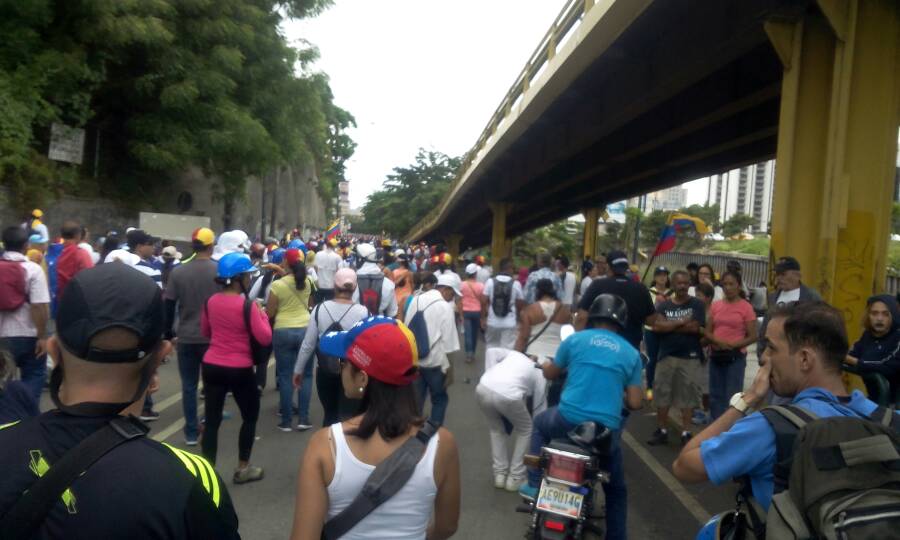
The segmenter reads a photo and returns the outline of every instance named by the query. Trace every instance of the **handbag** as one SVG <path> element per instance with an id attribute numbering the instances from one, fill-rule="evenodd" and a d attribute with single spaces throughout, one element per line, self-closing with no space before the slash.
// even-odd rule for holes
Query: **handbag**
<path id="1" fill-rule="evenodd" d="M 738 354 L 741 354 L 737 351 L 729 350 L 712 350 L 710 353 L 710 359 L 714 364 L 721 365 L 727 365 L 733 363 L 737 357 Z"/>
<path id="2" fill-rule="evenodd" d="M 245 298 L 243 308 L 243 318 L 246 330 L 249 336 L 251 353 L 251 357 L 254 365 L 265 365 L 268 361 L 272 353 L 273 349 L 271 345 L 263 345 L 259 343 L 253 335 L 251 323 L 251 311 L 254 301 Z"/>

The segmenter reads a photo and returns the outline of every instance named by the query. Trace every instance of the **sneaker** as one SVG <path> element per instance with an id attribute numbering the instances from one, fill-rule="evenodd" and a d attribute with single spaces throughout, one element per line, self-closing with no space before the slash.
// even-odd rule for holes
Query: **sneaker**
<path id="1" fill-rule="evenodd" d="M 511 476 L 506 479 L 504 489 L 509 492 L 518 492 L 524 482 L 524 479 L 516 478 Z"/>
<path id="2" fill-rule="evenodd" d="M 507 481 L 507 476 L 503 474 L 494 474 L 494 487 L 498 489 L 504 489 Z"/>
<path id="3" fill-rule="evenodd" d="M 704 425 L 709 423 L 709 418 L 707 414 L 700 410 L 694 412 L 691 423 L 694 425 Z"/>
<path id="4" fill-rule="evenodd" d="M 236 469 L 233 476 L 233 482 L 236 484 L 241 484 L 260 480 L 264 478 L 264 472 L 263 468 L 249 465 L 242 469 Z"/>
<path id="5" fill-rule="evenodd" d="M 303 422 L 299 422 L 296 427 L 297 431 L 301 432 L 306 431 L 312 428 L 313 426 L 308 422 L 310 421 L 307 421 Z"/>
<path id="6" fill-rule="evenodd" d="M 681 434 L 681 442 L 682 446 L 686 445 L 692 438 L 693 437 L 692 433 L 686 431 Z"/>
<path id="7" fill-rule="evenodd" d="M 140 420 L 146 422 L 151 422 L 159 419 L 160 415 L 157 411 L 148 410 L 150 411 L 142 411 L 139 417 Z"/>
<path id="8" fill-rule="evenodd" d="M 532 501 L 536 500 L 538 493 L 538 488 L 530 485 L 526 482 L 517 490 L 520 496 L 527 500 Z"/>
<path id="9" fill-rule="evenodd" d="M 285 432 L 291 432 L 292 430 L 290 423 L 282 423 L 277 426 L 277 427 L 280 431 Z"/>
<path id="10" fill-rule="evenodd" d="M 198 438 L 196 437 L 194 438 L 186 438 L 185 441 L 185 445 L 188 446 L 197 446 L 198 444 Z"/>
<path id="11" fill-rule="evenodd" d="M 651 437 L 647 442 L 647 444 L 653 446 L 660 445 L 664 445 L 668 444 L 668 432 L 658 428 L 652 433 Z"/>

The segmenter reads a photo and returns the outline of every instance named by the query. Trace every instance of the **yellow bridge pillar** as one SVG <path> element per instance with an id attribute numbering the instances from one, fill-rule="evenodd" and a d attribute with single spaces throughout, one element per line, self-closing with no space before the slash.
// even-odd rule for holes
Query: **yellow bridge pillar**
<path id="1" fill-rule="evenodd" d="M 448 252 L 455 262 L 459 259 L 460 253 L 460 246 L 462 238 L 462 235 L 458 234 L 450 234 L 445 239 L 447 247 Z"/>
<path id="2" fill-rule="evenodd" d="M 789 254 L 800 261 L 806 282 L 818 289 L 825 299 L 843 312 L 851 340 L 860 334 L 859 325 L 867 297 L 883 290 L 890 222 L 900 100 L 900 4 L 893 0 L 819 0 L 820 13 L 810 12 L 798 21 L 766 21 L 765 29 L 784 66 L 778 141 L 770 260 Z"/>
<path id="3" fill-rule="evenodd" d="M 499 269 L 500 260 L 510 255 L 511 247 L 511 241 L 507 239 L 506 227 L 507 215 L 510 209 L 511 204 L 502 202 L 490 202 L 489 206 L 492 212 L 493 220 L 492 218 L 491 264 L 495 269 Z"/>
<path id="4" fill-rule="evenodd" d="M 597 207 L 583 209 L 582 213 L 585 221 L 583 233 L 583 256 L 595 260 L 597 256 L 598 223 L 601 214 L 602 208 Z"/>

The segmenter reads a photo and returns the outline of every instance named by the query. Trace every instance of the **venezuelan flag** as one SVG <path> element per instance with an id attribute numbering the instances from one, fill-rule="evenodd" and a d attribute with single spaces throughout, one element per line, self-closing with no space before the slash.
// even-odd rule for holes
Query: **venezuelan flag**
<path id="1" fill-rule="evenodd" d="M 336 220 L 329 228 L 326 232 L 325 236 L 325 240 L 327 241 L 340 235 L 341 233 L 339 225 L 339 220 Z"/>
<path id="2" fill-rule="evenodd" d="M 700 234 L 708 234 L 710 231 L 708 227 L 702 219 L 685 214 L 677 213 L 673 213 L 668 219 L 667 224 L 674 227 L 676 232 L 692 229 L 693 228 Z"/>
<path id="3" fill-rule="evenodd" d="M 676 244 L 676 230 L 674 225 L 668 225 L 663 228 L 653 256 L 655 257 L 673 250 Z"/>

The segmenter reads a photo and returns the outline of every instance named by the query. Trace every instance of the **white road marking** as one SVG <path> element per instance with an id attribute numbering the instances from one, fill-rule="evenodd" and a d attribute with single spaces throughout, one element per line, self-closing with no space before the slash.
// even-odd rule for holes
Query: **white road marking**
<path id="1" fill-rule="evenodd" d="M 703 508 L 699 501 L 689 493 L 669 471 L 665 468 L 639 443 L 635 440 L 631 434 L 627 432 L 622 432 L 622 440 L 645 464 L 673 494 L 692 515 L 701 523 L 705 523 L 711 516 Z"/>

